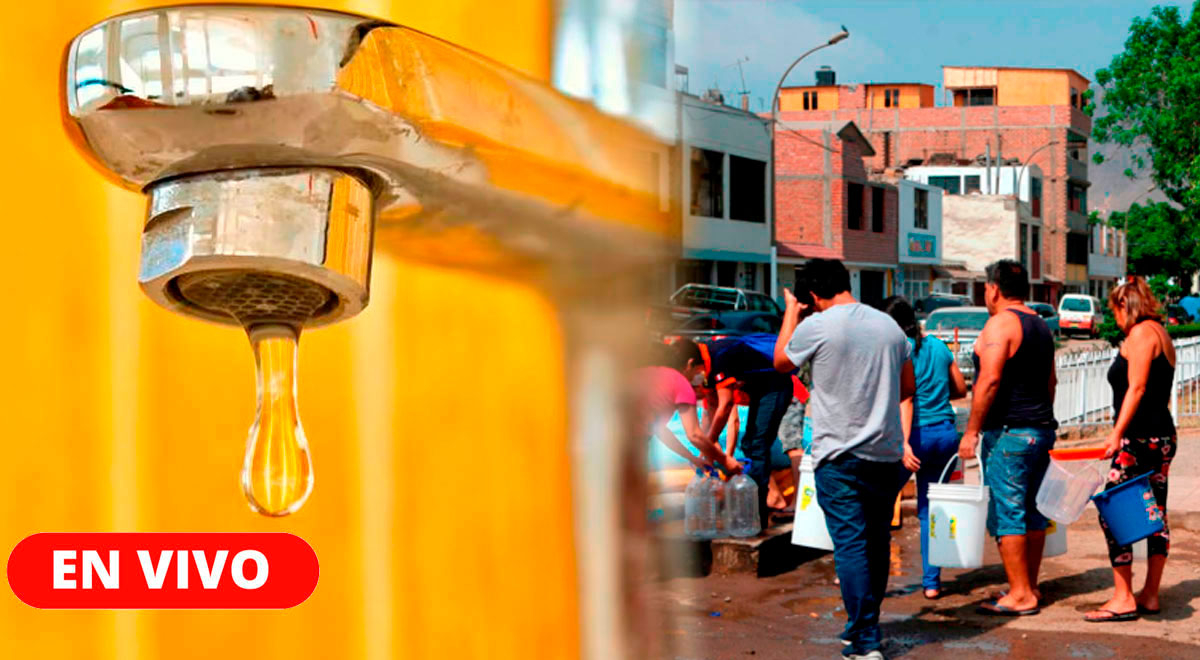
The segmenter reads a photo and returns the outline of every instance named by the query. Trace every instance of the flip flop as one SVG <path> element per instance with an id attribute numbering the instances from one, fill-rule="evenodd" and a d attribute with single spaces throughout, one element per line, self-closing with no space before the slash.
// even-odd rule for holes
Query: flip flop
<path id="1" fill-rule="evenodd" d="M 1036 615 L 1040 613 L 1040 607 L 1036 606 L 1032 608 L 1021 610 L 1014 609 L 1004 606 L 999 605 L 996 601 L 988 601 L 977 608 L 976 612 L 980 614 L 995 616 L 1012 617 Z"/>
<path id="2" fill-rule="evenodd" d="M 1148 608 L 1138 605 L 1137 609 L 1137 613 L 1144 615 L 1157 615 L 1161 613 L 1161 608 L 1153 609 Z"/>
<path id="3" fill-rule="evenodd" d="M 1112 616 L 1100 618 L 1096 618 L 1085 616 L 1084 621 L 1095 623 L 1118 622 L 1125 622 L 1137 620 L 1141 616 L 1137 610 L 1128 612 L 1120 613 L 1107 609 L 1098 609 L 1093 612 L 1107 613 Z"/>

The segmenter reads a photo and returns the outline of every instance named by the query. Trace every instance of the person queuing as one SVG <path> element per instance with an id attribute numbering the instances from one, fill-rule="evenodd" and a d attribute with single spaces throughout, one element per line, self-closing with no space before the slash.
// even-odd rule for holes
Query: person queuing
<path id="1" fill-rule="evenodd" d="M 1174 346 L 1161 321 L 1161 306 L 1143 280 L 1135 277 L 1113 289 L 1108 301 L 1118 326 L 1126 336 L 1108 373 L 1112 389 L 1116 422 L 1104 446 L 1106 457 L 1113 458 L 1105 489 L 1112 488 L 1130 479 L 1149 473 L 1151 486 L 1164 523 L 1163 530 L 1147 538 L 1148 568 L 1143 589 L 1135 596 L 1133 591 L 1132 548 L 1116 543 L 1104 519 L 1100 520 L 1106 538 L 1115 586 L 1113 597 L 1084 618 L 1092 622 L 1132 621 L 1143 614 L 1157 614 L 1160 610 L 1159 589 L 1169 549 L 1169 530 L 1166 524 L 1167 479 L 1170 463 L 1176 452 L 1176 432 L 1170 409 L 1170 400 L 1176 361 Z"/>
<path id="2" fill-rule="evenodd" d="M 841 261 L 814 259 L 797 269 L 797 295 L 785 290 L 786 310 L 775 350 L 775 367 L 787 373 L 806 363 L 812 363 L 813 458 L 818 502 L 834 545 L 834 559 L 848 621 L 841 637 L 846 646 L 842 654 L 850 658 L 883 658 L 879 611 L 887 586 L 890 557 L 890 526 L 895 498 L 909 475 L 902 464 L 904 438 L 900 414 L 901 401 L 911 401 L 915 387 L 909 345 L 894 321 L 884 313 L 857 302 L 850 292 L 850 276 Z"/>
<path id="3" fill-rule="evenodd" d="M 661 365 L 640 368 L 634 376 L 634 382 L 640 394 L 643 428 L 649 428 L 652 434 L 671 450 L 700 469 L 714 463 L 730 474 L 740 472 L 741 466 L 701 429 L 697 413 L 697 396 L 694 388 L 702 383 L 705 376 L 705 362 L 700 346 L 688 339 L 679 339 L 669 346 L 654 346 L 655 350 L 661 352 Z M 697 457 L 683 445 L 667 425 L 675 413 L 678 413 L 687 439 L 702 453 Z"/>
<path id="4" fill-rule="evenodd" d="M 977 369 L 969 421 L 959 447 L 959 456 L 964 460 L 975 456 L 982 435 L 981 455 L 985 483 L 990 490 L 987 520 L 987 531 L 996 538 L 1009 585 L 1009 590 L 980 606 L 979 613 L 1003 616 L 1033 615 L 1040 612 L 1037 584 L 1048 521 L 1036 508 L 1036 495 L 1049 464 L 1049 452 L 1055 442 L 1057 425 L 1053 410 L 1056 383 L 1053 336 L 1042 318 L 1023 303 L 1029 296 L 1029 277 L 1022 264 L 1006 258 L 986 267 L 985 302 L 991 316 L 975 343 L 973 358 Z"/>
<path id="5" fill-rule="evenodd" d="M 951 399 L 966 396 L 966 383 L 950 349 L 937 337 L 923 335 L 911 305 L 904 297 L 894 296 L 884 301 L 884 309 L 895 321 L 907 337 L 911 348 L 915 385 L 913 405 L 902 407 L 902 424 L 910 429 L 904 449 L 904 464 L 917 477 L 917 507 L 921 538 L 922 583 L 924 598 L 935 599 L 941 595 L 940 570 L 928 562 L 928 538 L 929 516 L 928 488 L 930 483 L 937 481 L 946 465 L 957 453 L 959 441 Z"/>
<path id="6" fill-rule="evenodd" d="M 751 463 L 747 474 L 758 486 L 760 522 L 763 530 L 768 527 L 770 511 L 767 504 L 770 470 L 770 449 L 777 436 L 782 418 L 793 396 L 792 376 L 776 372 L 772 358 L 774 335 L 751 334 L 720 339 L 699 346 L 704 359 L 706 375 L 705 387 L 708 394 L 703 427 L 712 443 L 717 441 L 734 411 L 739 396 L 744 395 L 748 411 L 742 440 L 742 453 Z"/>

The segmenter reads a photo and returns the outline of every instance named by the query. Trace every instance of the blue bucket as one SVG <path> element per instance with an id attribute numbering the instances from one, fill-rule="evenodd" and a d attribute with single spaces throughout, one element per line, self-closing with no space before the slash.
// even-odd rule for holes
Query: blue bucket
<path id="1" fill-rule="evenodd" d="M 1091 497 L 1117 544 L 1123 546 L 1129 545 L 1163 530 L 1164 526 L 1162 514 L 1149 484 L 1150 473 L 1148 473 L 1111 488 L 1100 492 Z"/>

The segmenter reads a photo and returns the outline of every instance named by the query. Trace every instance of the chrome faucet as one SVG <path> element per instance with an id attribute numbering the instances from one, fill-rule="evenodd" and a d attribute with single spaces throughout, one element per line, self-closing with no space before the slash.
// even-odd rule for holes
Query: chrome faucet
<path id="1" fill-rule="evenodd" d="M 65 127 L 85 156 L 116 183 L 149 196 L 139 279 L 145 293 L 165 308 L 212 321 L 242 324 L 276 321 L 312 327 L 352 317 L 367 305 L 372 246 L 385 231 L 388 248 L 407 255 L 471 265 L 514 263 L 563 264 L 562 274 L 615 270 L 662 257 L 668 220 L 657 174 L 645 167 L 649 155 L 664 147 L 638 130 L 486 58 L 414 30 L 355 15 L 300 8 L 216 5 L 151 9 L 111 18 L 83 32 L 68 46 L 64 66 L 63 110 Z M 443 235 L 473 242 L 479 249 L 438 252 L 437 244 Z"/>

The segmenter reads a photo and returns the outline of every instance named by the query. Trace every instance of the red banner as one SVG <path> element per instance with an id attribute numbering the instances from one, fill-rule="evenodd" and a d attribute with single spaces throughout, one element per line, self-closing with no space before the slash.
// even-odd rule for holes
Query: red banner
<path id="1" fill-rule="evenodd" d="M 40 533 L 25 538 L 11 551 L 6 572 L 13 594 L 30 606 L 47 609 L 286 609 L 304 602 L 316 587 L 319 573 L 318 559 L 309 544 L 295 535 L 281 533 Z"/>

